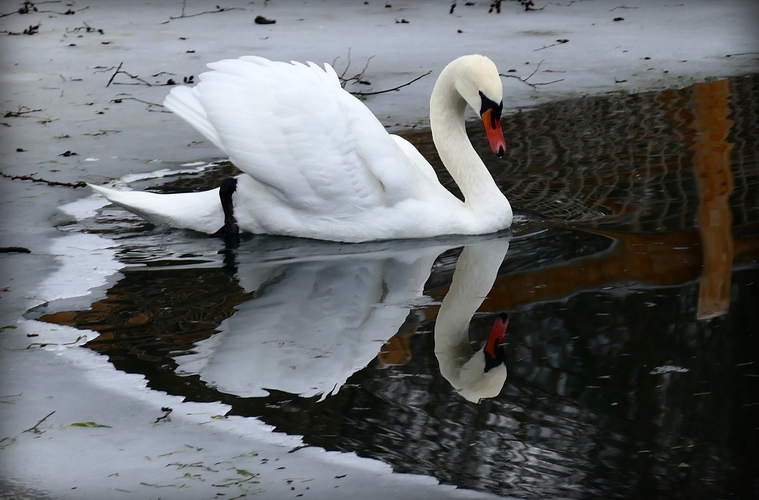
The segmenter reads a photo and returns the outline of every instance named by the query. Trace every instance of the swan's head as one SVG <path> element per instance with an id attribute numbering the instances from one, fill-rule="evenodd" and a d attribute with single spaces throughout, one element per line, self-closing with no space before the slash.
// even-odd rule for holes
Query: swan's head
<path id="1" fill-rule="evenodd" d="M 502 158 L 506 151 L 506 145 L 501 126 L 501 115 L 503 107 L 503 91 L 501 79 L 497 69 L 493 61 L 483 55 L 470 55 L 460 57 L 450 64 L 458 70 L 455 85 L 456 89 L 468 104 L 481 116 L 491 148 L 496 155 Z"/>
<path id="2" fill-rule="evenodd" d="M 453 384 L 461 396 L 470 401 L 477 403 L 482 399 L 495 397 L 500 393 L 507 378 L 507 369 L 505 365 L 506 355 L 504 345 L 506 332 L 509 322 L 508 316 L 504 313 L 497 318 L 493 326 L 486 345 L 478 351 L 465 363 L 461 367 L 457 383 Z"/>

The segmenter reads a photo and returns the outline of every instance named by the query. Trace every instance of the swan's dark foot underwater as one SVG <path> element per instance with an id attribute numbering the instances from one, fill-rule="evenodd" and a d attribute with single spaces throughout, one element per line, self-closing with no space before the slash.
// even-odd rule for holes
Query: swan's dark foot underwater
<path id="1" fill-rule="evenodd" d="M 215 237 L 226 239 L 239 237 L 239 230 L 234 213 L 234 209 L 232 197 L 237 187 L 237 178 L 226 178 L 221 183 L 219 192 L 221 204 L 224 214 L 224 225 L 217 231 L 210 236 Z"/>
<path id="2" fill-rule="evenodd" d="M 231 237 L 235 237 L 239 238 L 239 229 L 236 223 L 229 224 L 225 223 L 221 228 L 211 235 L 211 237 L 221 238 L 226 239 Z"/>

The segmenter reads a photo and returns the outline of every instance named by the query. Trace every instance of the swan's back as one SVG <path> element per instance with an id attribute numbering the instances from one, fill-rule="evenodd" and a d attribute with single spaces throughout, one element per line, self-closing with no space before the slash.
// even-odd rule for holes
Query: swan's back
<path id="1" fill-rule="evenodd" d="M 388 206 L 418 195 L 419 177 L 428 177 L 430 172 L 420 172 L 414 161 L 409 159 L 376 118 L 361 102 L 343 89 L 334 70 L 328 65 L 323 69 L 313 64 L 275 62 L 259 57 L 246 56 L 238 59 L 220 61 L 207 65 L 213 70 L 200 75 L 200 83 L 194 87 L 175 87 L 165 101 L 166 107 L 178 114 L 230 157 L 231 161 L 290 209 L 314 215 L 322 213 L 335 217 L 382 206 Z"/>

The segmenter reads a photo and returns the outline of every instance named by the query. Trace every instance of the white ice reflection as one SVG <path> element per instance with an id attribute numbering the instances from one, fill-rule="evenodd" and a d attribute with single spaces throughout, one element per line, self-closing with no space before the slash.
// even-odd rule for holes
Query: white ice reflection
<path id="1" fill-rule="evenodd" d="M 203 381 L 223 392 L 243 397 L 260 397 L 268 395 L 268 390 L 276 390 L 307 397 L 319 396 L 323 399 L 338 392 L 352 374 L 370 364 L 386 341 L 398 332 L 411 311 L 430 304 L 423 291 L 435 261 L 443 252 L 467 244 L 456 271 L 460 290 L 451 290 L 438 315 L 438 323 L 450 325 L 436 341 L 442 341 L 447 354 L 438 354 L 444 374 L 458 391 L 462 391 L 460 369 L 463 342 L 470 358 L 473 353 L 467 342 L 468 323 L 492 285 L 509 245 L 509 237 L 490 236 L 464 240 L 386 242 L 356 245 L 304 243 L 288 248 L 286 256 L 280 251 L 256 255 L 241 253 L 235 263 L 239 284 L 248 292 L 255 292 L 253 299 L 237 306 L 238 311 L 221 324 L 219 333 L 198 343 L 191 354 L 176 357 L 180 374 L 198 374 Z M 477 396 L 461 393 L 469 399 L 478 400 Z M 471 392 L 476 387 L 464 387 Z"/>

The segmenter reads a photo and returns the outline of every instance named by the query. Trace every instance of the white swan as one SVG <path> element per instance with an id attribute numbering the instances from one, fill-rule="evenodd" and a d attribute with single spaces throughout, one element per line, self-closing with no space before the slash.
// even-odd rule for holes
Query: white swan
<path id="1" fill-rule="evenodd" d="M 502 347 L 509 321 L 507 315 L 503 314 L 496 319 L 486 343 L 479 351 L 474 352 L 469 343 L 468 328 L 472 318 L 493 286 L 501 263 L 508 249 L 508 240 L 497 239 L 466 246 L 458 259 L 450 287 L 441 304 L 434 328 L 435 351 L 441 373 L 461 396 L 472 402 L 478 402 L 482 399 L 495 397 L 499 394 L 506 380 L 505 352 Z"/>
<path id="2" fill-rule="evenodd" d="M 440 184 L 432 167 L 408 141 L 387 132 L 366 106 L 343 89 L 334 70 L 328 65 L 323 69 L 314 64 L 273 62 L 263 58 L 249 56 L 208 64 L 212 71 L 202 73 L 197 87 L 174 87 L 163 104 L 179 115 L 225 153 L 243 173 L 223 183 L 222 188 L 198 193 L 158 194 L 91 186 L 111 201 L 155 223 L 213 234 L 223 226 L 222 233 L 253 232 L 349 242 L 402 238 L 423 238 L 446 234 L 486 234 L 510 227 L 512 220 L 512 208 L 467 138 L 463 117 L 467 103 L 481 114 L 493 152 L 502 156 L 507 148 L 501 131 L 502 85 L 493 61 L 481 55 L 467 55 L 454 60 L 443 69 L 435 85 L 430 102 L 430 120 L 433 139 L 442 160 L 463 193 L 466 202 L 460 201 Z"/>

